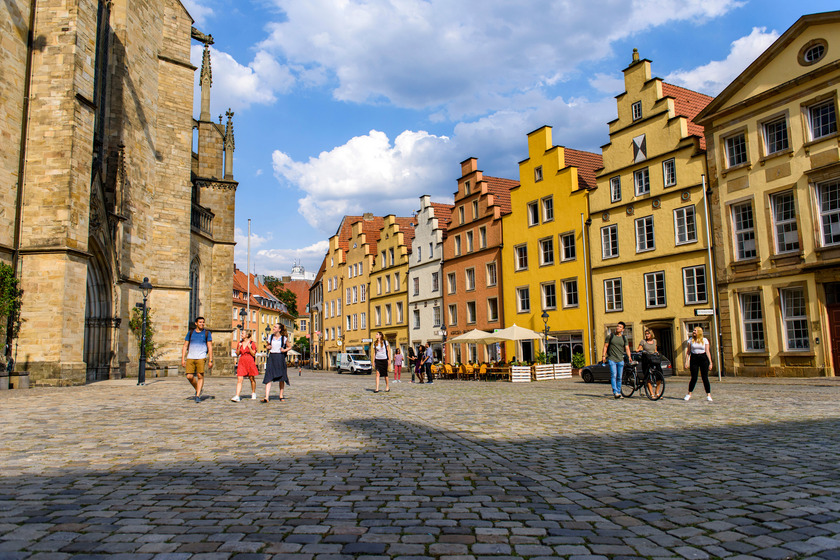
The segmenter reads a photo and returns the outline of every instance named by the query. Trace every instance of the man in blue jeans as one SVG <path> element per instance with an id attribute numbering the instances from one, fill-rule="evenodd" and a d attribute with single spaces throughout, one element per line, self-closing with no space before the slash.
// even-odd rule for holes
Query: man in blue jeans
<path id="1" fill-rule="evenodd" d="M 623 398 L 621 394 L 621 382 L 625 363 L 624 356 L 628 356 L 628 360 L 632 360 L 630 350 L 629 341 L 623 333 L 625 328 L 625 322 L 619 322 L 616 327 L 614 333 L 611 333 L 607 336 L 602 354 L 602 360 L 608 364 L 610 369 L 612 390 L 615 399 L 619 399 Z"/>

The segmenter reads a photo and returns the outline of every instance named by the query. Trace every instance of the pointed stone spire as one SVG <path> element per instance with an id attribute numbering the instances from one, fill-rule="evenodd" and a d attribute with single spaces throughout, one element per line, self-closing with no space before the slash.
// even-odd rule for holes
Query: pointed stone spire
<path id="1" fill-rule="evenodd" d="M 204 121 L 211 121 L 210 110 L 210 91 L 212 84 L 212 78 L 211 59 L 209 45 L 205 44 L 203 52 L 201 69 L 200 74 L 201 98 L 201 111 L 199 120 Z"/>
<path id="2" fill-rule="evenodd" d="M 235 150 L 234 128 L 232 120 L 234 113 L 230 108 L 226 111 L 227 120 L 224 141 L 224 153 L 225 161 L 224 165 L 225 169 L 225 178 L 228 179 L 232 178 L 233 154 Z"/>

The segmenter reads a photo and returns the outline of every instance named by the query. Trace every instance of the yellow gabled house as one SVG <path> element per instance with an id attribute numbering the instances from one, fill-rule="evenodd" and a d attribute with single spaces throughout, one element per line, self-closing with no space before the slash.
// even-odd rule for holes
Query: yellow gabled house
<path id="1" fill-rule="evenodd" d="M 711 101 L 710 97 L 670 84 L 651 76 L 651 64 L 634 49 L 632 63 L 624 70 L 625 92 L 617 96 L 618 118 L 609 123 L 610 142 L 602 147 L 604 168 L 597 173 L 597 190 L 590 195 L 590 239 L 595 346 L 599 354 L 608 330 L 624 320 L 633 350 L 637 347 L 645 329 L 652 330 L 661 352 L 681 369 L 685 342 L 695 326 L 702 326 L 708 339 L 715 342 L 711 271 L 704 193 L 705 151 L 703 129 L 691 119 Z"/>
<path id="2" fill-rule="evenodd" d="M 345 260 L 344 307 L 344 351 L 367 354 L 372 339 L 368 317 L 370 277 L 373 266 L 382 218 L 360 220 L 353 224 Z"/>
<path id="3" fill-rule="evenodd" d="M 389 214 L 384 220 L 376 247 L 377 255 L 370 276 L 370 322 L 369 327 L 371 338 L 375 340 L 375 333 L 381 330 L 393 351 L 398 347 L 405 356 L 409 342 L 408 329 L 408 302 L 407 281 L 410 250 L 414 234 L 414 219 L 409 217 L 398 217 Z"/>
<path id="4" fill-rule="evenodd" d="M 528 135 L 528 158 L 520 162 L 520 184 L 510 189 L 511 212 L 504 217 L 502 225 L 503 246 L 502 257 L 503 295 L 505 328 L 516 324 L 544 334 L 547 326 L 548 333 L 555 340 L 548 340 L 547 349 L 542 340 L 507 342 L 506 356 L 532 362 L 540 351 L 546 351 L 552 363 L 571 363 L 573 354 L 582 354 L 589 360 L 588 349 L 591 345 L 588 321 L 587 250 L 585 246 L 584 224 L 588 216 L 588 199 L 590 191 L 595 188 L 595 170 L 602 166 L 601 155 L 552 145 L 552 127 L 544 126 Z"/>

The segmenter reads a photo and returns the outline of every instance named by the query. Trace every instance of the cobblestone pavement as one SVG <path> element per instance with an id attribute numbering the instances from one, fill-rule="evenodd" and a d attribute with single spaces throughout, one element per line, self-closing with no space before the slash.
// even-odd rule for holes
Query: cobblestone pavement
<path id="1" fill-rule="evenodd" d="M 141 388 L 129 379 L 81 387 L 0 392 L 0 559 L 104 558 L 172 560 L 261 559 L 305 560 L 384 559 L 504 560 L 512 557 L 741 559 L 840 558 L 840 384 L 829 380 L 713 383 L 714 403 L 705 402 L 701 389 L 690 402 L 683 402 L 687 380 L 669 378 L 665 399 L 656 403 L 639 396 L 617 402 L 606 385 L 569 380 L 524 384 L 442 381 L 431 385 L 392 384 L 391 392 L 374 394 L 372 378 L 294 371 L 286 400 L 229 402 L 235 380 L 209 377 L 203 402 L 189 401 L 190 388 L 183 378 L 160 378 Z"/>

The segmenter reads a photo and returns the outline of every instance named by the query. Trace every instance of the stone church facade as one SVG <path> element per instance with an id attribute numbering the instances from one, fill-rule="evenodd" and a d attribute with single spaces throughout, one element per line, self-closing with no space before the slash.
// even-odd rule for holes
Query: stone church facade
<path id="1" fill-rule="evenodd" d="M 204 315 L 218 348 L 230 348 L 232 304 L 229 285 L 233 270 L 235 182 L 232 171 L 234 143 L 232 113 L 214 123 L 209 111 L 212 78 L 209 46 L 213 39 L 192 27 L 193 20 L 179 0 L 6 0 L 0 11 L 0 66 L 0 132 L 5 150 L 0 151 L 0 260 L 13 266 L 24 290 L 21 332 L 12 350 L 19 371 L 28 371 L 35 385 L 67 385 L 137 375 L 138 343 L 128 327 L 135 305 L 143 300 L 138 286 L 146 276 L 154 287 L 148 302 L 153 315 L 158 366 L 179 365 L 181 343 L 194 315 Z M 192 40 L 205 43 L 201 76 L 202 98 L 199 118 L 193 118 L 194 67 L 189 61 Z M 217 360 L 218 367 L 226 369 L 228 358 Z"/>

